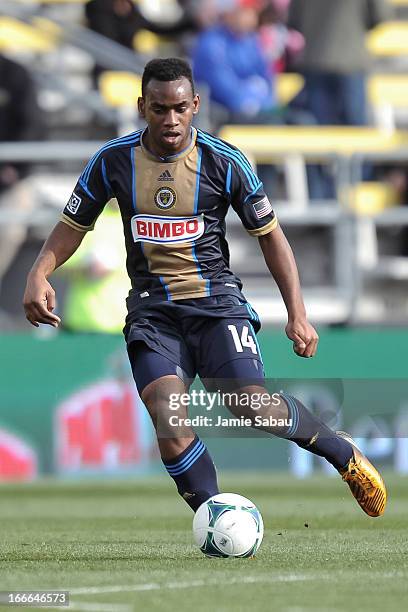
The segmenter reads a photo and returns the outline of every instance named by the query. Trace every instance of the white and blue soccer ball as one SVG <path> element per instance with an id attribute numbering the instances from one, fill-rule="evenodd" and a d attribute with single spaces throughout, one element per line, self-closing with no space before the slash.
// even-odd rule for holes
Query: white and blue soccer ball
<path id="1" fill-rule="evenodd" d="M 229 493 L 222 493 L 212 497 L 202 504 L 196 512 L 193 522 L 193 533 L 196 544 L 207 557 L 240 557 L 244 558 L 254 556 L 258 550 L 262 541 L 264 528 L 261 514 L 255 505 L 248 499 L 237 494 Z"/>

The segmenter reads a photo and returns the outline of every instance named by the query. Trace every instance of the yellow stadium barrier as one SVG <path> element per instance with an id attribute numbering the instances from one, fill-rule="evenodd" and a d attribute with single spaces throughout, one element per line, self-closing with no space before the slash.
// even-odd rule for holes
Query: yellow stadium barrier
<path id="1" fill-rule="evenodd" d="M 41 0 L 42 5 L 43 4 L 84 4 L 90 0 Z M 21 3 L 28 4 L 36 4 L 39 2 L 36 0 L 20 0 Z"/>
<path id="2" fill-rule="evenodd" d="M 276 75 L 276 91 L 278 100 L 280 104 L 285 105 L 295 98 L 298 93 L 300 92 L 304 85 L 304 78 L 300 74 L 294 73 L 280 73 Z"/>
<path id="3" fill-rule="evenodd" d="M 218 136 L 242 150 L 253 164 L 278 163 L 283 166 L 290 203 L 297 207 L 305 208 L 308 197 L 306 163 L 331 163 L 335 156 L 343 160 L 343 168 L 347 168 L 347 176 L 351 171 L 352 156 L 356 154 L 387 154 L 403 149 L 408 150 L 408 131 L 397 130 L 390 131 L 367 127 L 311 126 L 271 126 L 225 125 Z M 340 190 L 339 201 L 362 214 L 372 214 L 390 205 L 391 201 L 396 202 L 388 188 L 375 186 L 361 187 L 354 193 L 344 188 Z"/>
<path id="4" fill-rule="evenodd" d="M 366 215 L 366 216 L 378 214 L 389 208 L 398 205 L 398 195 L 396 191 L 390 184 L 382 182 L 376 182 L 363 182 L 358 184 L 353 187 L 348 188 L 348 200 L 350 204 L 350 208 L 359 215 Z"/>
<path id="5" fill-rule="evenodd" d="M 259 163 L 267 163 L 283 156 L 293 154 L 303 154 L 310 159 L 321 160 L 327 159 L 330 154 L 350 156 L 356 153 L 382 153 L 391 152 L 404 147 L 408 147 L 408 131 L 398 130 L 391 132 L 370 127 L 328 126 L 288 126 L 252 125 L 225 125 L 220 132 L 220 137 L 236 146 L 249 154 Z"/>
<path id="6" fill-rule="evenodd" d="M 408 75 L 400 74 L 375 74 L 368 78 L 368 95 L 370 102 L 373 106 L 379 106 L 388 105 L 397 108 L 408 108 Z"/>
<path id="7" fill-rule="evenodd" d="M 134 35 L 132 42 L 133 47 L 135 51 L 139 53 L 149 55 L 147 54 L 153 55 L 158 49 L 160 45 L 162 39 L 157 35 L 147 30 L 143 29 Z"/>
<path id="8" fill-rule="evenodd" d="M 0 50 L 4 51 L 15 52 L 27 51 L 39 53 L 46 53 L 52 51 L 58 42 L 59 28 L 47 20 L 38 18 L 35 21 L 33 26 L 22 22 L 16 19 L 4 16 L 0 16 Z"/>
<path id="9" fill-rule="evenodd" d="M 111 107 L 132 106 L 136 106 L 138 97 L 141 95 L 141 77 L 133 73 L 122 71 L 104 71 L 99 78 L 99 89 L 103 99 L 106 104 Z"/>
<path id="10" fill-rule="evenodd" d="M 366 42 L 368 50 L 374 55 L 379 56 L 399 56 L 408 54 L 408 21 L 389 21 L 379 25 L 373 30 L 367 34 Z"/>

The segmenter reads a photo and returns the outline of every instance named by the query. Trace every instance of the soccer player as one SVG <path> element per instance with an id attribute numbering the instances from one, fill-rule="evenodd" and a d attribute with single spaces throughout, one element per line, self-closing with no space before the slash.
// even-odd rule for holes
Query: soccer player
<path id="1" fill-rule="evenodd" d="M 170 397 L 180 396 L 187 391 L 196 374 L 206 380 L 227 380 L 241 392 L 265 391 L 263 366 L 255 335 L 260 327 L 259 318 L 242 293 L 240 280 L 229 270 L 229 253 L 225 235 L 225 216 L 230 205 L 235 210 L 249 234 L 257 238 L 269 269 L 278 285 L 288 312 L 287 334 L 299 356 L 307 358 L 316 354 L 318 335 L 307 319 L 294 256 L 259 180 L 244 155 L 233 146 L 192 126 L 192 120 L 199 110 L 199 97 L 195 91 L 190 65 L 179 59 L 154 59 L 146 65 L 142 79 L 142 95 L 138 101 L 139 112 L 147 124 L 147 128 L 109 142 L 93 156 L 83 171 L 58 223 L 50 234 L 28 276 L 24 302 L 27 319 L 34 325 L 45 323 L 57 327 L 61 320 L 54 312 L 56 296 L 47 278 L 78 249 L 86 232 L 92 229 L 106 202 L 116 196 L 121 211 L 127 252 L 127 267 L 132 286 L 127 302 L 128 314 L 124 331 L 132 370 L 138 390 L 156 429 L 161 457 L 179 492 L 194 511 L 209 497 L 219 492 L 215 469 L 207 448 L 190 427 L 172 428 L 168 417 Z M 345 433 L 332 431 L 293 397 L 283 395 L 264 409 L 262 414 L 287 419 L 291 427 L 265 428 L 269 432 L 292 441 L 311 452 L 325 458 L 337 469 L 364 511 L 372 517 L 384 513 L 386 492 L 381 476 Z M 187 408 L 181 405 L 177 417 L 187 417 Z"/>

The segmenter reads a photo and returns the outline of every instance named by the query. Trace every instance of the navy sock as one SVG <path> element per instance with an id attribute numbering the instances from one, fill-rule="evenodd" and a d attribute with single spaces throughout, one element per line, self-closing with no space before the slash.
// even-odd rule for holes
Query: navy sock
<path id="1" fill-rule="evenodd" d="M 179 493 L 192 509 L 196 511 L 201 504 L 214 495 L 218 494 L 219 492 L 215 467 L 208 451 L 203 442 L 196 436 L 189 446 L 177 457 L 171 460 L 163 461 L 164 465 L 168 472 L 175 482 Z"/>
<path id="2" fill-rule="evenodd" d="M 306 408 L 301 402 L 292 396 L 282 395 L 288 407 L 289 417 L 292 421 L 292 425 L 282 437 L 284 437 L 294 442 L 299 446 L 317 455 L 324 457 L 328 461 L 338 470 L 344 468 L 348 463 L 353 454 L 353 447 L 348 441 L 343 439 L 310 412 Z"/>

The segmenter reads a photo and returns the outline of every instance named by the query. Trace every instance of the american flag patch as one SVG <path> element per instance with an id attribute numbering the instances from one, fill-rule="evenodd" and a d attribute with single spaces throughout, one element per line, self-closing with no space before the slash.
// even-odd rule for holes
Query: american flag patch
<path id="1" fill-rule="evenodd" d="M 258 219 L 260 219 L 266 216 L 272 212 L 273 212 L 272 206 L 267 196 L 266 195 L 263 199 L 253 204 L 253 207 L 256 215 Z"/>

